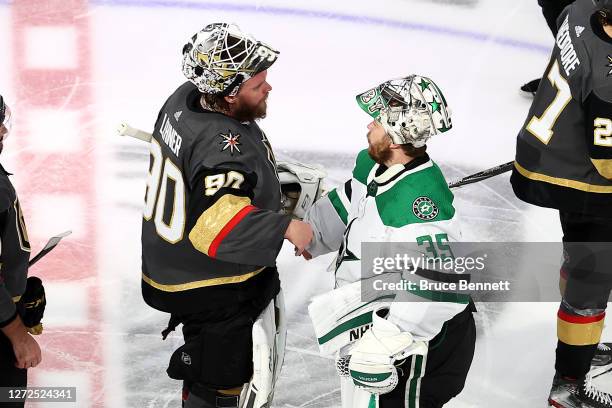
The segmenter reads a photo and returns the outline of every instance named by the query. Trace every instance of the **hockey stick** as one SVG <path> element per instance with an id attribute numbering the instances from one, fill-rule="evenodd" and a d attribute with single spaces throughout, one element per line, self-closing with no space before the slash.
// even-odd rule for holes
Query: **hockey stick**
<path id="1" fill-rule="evenodd" d="M 612 364 L 607 365 L 596 368 L 591 369 L 590 374 L 591 372 L 591 378 L 593 378 L 593 379 L 610 372 L 612 371 Z"/>
<path id="2" fill-rule="evenodd" d="M 128 123 L 122 122 L 119 126 L 117 130 L 118 135 L 123 136 L 129 136 L 146 142 L 150 142 L 152 138 L 152 134 L 146 132 L 132 127 L 127 124 Z"/>
<path id="3" fill-rule="evenodd" d="M 63 238 L 71 234 L 72 231 L 67 231 L 53 237 L 49 239 L 47 243 L 41 251 L 29 261 L 29 268 L 56 247 L 61 240 Z"/>
<path id="4" fill-rule="evenodd" d="M 478 182 L 509 171 L 513 168 L 513 161 L 493 167 L 477 173 L 470 175 L 458 180 L 456 180 L 448 184 L 448 188 L 455 188 Z M 117 131 L 120 136 L 129 136 L 143 141 L 150 142 L 153 134 L 134 128 L 125 123 L 121 123 Z"/>
<path id="5" fill-rule="evenodd" d="M 465 177 L 454 181 L 448 184 L 448 188 L 455 188 L 474 183 L 484 180 L 489 178 L 509 171 L 512 169 L 514 163 L 515 162 L 511 161 L 482 171 Z"/>

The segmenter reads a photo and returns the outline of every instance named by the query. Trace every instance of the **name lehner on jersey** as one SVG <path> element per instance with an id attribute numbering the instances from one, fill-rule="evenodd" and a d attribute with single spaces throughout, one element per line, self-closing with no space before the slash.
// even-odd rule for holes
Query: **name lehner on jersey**
<path id="1" fill-rule="evenodd" d="M 182 143 L 182 139 L 171 124 L 167 115 L 168 114 L 164 114 L 164 117 L 160 132 L 164 142 L 178 158 L 179 153 Z"/>

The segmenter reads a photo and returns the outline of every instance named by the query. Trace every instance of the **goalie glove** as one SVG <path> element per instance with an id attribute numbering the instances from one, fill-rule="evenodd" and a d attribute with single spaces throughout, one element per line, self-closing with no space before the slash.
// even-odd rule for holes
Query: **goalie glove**
<path id="1" fill-rule="evenodd" d="M 426 343 L 421 341 L 414 341 L 410 333 L 401 331 L 398 327 L 381 316 L 382 308 L 373 313 L 373 325 L 350 350 L 347 355 L 338 359 L 337 363 L 337 369 L 340 376 L 350 376 L 355 386 L 373 394 L 385 394 L 390 392 L 397 386 L 399 379 L 396 364 L 413 355 L 423 355 L 427 354 L 428 347 Z"/>
<path id="2" fill-rule="evenodd" d="M 41 280 L 37 277 L 32 276 L 27 279 L 25 291 L 16 305 L 20 316 L 29 333 L 36 335 L 42 334 L 43 328 L 41 321 L 43 317 L 46 304 L 46 298 L 44 288 Z"/>
<path id="3" fill-rule="evenodd" d="M 277 164 L 277 169 L 281 186 L 283 212 L 296 218 L 302 220 L 306 212 L 316 200 L 320 198 L 324 191 L 324 187 L 323 180 L 327 174 L 324 170 L 313 165 L 308 165 L 296 162 L 289 162 L 279 161 Z"/>

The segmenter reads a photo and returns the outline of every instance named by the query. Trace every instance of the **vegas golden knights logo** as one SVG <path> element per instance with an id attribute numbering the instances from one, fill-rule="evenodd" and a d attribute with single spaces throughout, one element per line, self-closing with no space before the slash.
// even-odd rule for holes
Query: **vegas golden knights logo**
<path id="1" fill-rule="evenodd" d="M 31 248 L 24 219 L 22 209 L 17 198 L 14 203 L 15 217 L 16 228 L 18 237 L 21 249 L 25 251 L 31 251 Z"/>

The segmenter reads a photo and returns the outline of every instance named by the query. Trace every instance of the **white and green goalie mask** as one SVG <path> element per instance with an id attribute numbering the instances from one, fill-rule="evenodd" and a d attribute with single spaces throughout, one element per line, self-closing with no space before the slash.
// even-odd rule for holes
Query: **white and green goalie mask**
<path id="1" fill-rule="evenodd" d="M 423 147 L 431 136 L 448 131 L 452 127 L 450 110 L 440 88 L 429 78 L 417 75 L 411 75 L 407 77 L 387 81 L 367 91 L 356 96 L 357 102 L 362 109 L 382 125 L 395 144 L 411 144 L 415 147 Z"/>
<path id="2" fill-rule="evenodd" d="M 184 74 L 201 92 L 211 94 L 221 94 L 225 96 L 233 96 L 237 94 L 240 85 L 258 73 L 268 69 L 277 59 L 279 52 L 243 33 L 237 25 L 224 23 L 208 24 L 204 29 L 194 35 L 183 48 L 183 58 L 182 69 Z"/>

